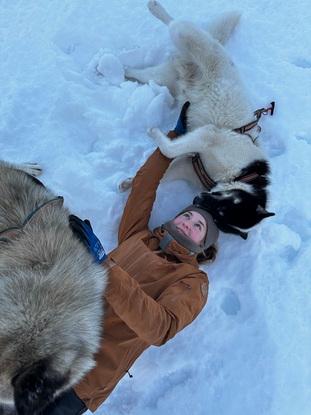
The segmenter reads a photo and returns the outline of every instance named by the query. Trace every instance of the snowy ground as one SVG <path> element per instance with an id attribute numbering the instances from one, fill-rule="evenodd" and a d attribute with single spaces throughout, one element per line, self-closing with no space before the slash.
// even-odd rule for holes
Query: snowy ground
<path id="1" fill-rule="evenodd" d="M 248 86 L 255 109 L 275 100 L 277 104 L 275 117 L 263 120 L 261 142 L 271 161 L 272 179 L 270 209 L 277 213 L 251 233 L 247 241 L 228 235 L 221 235 L 219 256 L 215 264 L 205 268 L 210 278 L 210 295 L 208 305 L 195 322 L 162 348 L 150 348 L 132 368 L 133 378 L 125 377 L 116 390 L 95 414 L 169 415 L 311 415 L 311 405 L 311 239 L 310 170 L 311 148 L 311 10 L 309 0 L 290 1 L 220 0 L 162 0 L 172 15 L 201 23 L 223 10 L 236 9 L 243 11 L 241 23 L 227 47 Z M 145 132 L 148 127 L 159 126 L 164 130 L 174 125 L 176 109 L 167 90 L 154 84 L 143 86 L 123 80 L 122 64 L 142 67 L 162 61 L 171 49 L 165 27 L 148 13 L 143 0 L 2 0 L 0 19 L 0 135 L 1 158 L 11 161 L 38 161 L 44 168 L 43 180 L 55 192 L 64 196 L 67 206 L 78 215 L 89 218 L 108 251 L 115 246 L 117 228 L 127 195 L 117 193 L 118 180 L 133 174 L 155 147 Z M 183 182 L 161 186 L 150 225 L 155 226 L 167 219 L 190 201 L 195 191 Z M 100 56 L 100 68 L 106 72 L 106 78 L 97 76 L 93 66 Z"/>

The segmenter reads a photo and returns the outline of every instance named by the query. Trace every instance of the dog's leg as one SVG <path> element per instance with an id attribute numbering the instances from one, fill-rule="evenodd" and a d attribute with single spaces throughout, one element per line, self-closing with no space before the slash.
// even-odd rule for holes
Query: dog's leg
<path id="1" fill-rule="evenodd" d="M 176 85 L 176 74 L 173 65 L 171 61 L 168 61 L 159 65 L 142 69 L 128 68 L 125 69 L 125 78 L 129 80 L 135 80 L 141 83 L 147 83 L 152 80 L 162 86 L 166 86 L 170 90 L 171 94 L 175 95 Z"/>
<path id="2" fill-rule="evenodd" d="M 217 75 L 224 65 L 232 65 L 222 45 L 207 32 L 198 28 L 193 24 L 189 22 L 176 21 L 172 21 L 169 26 L 170 34 L 173 42 L 182 55 L 191 61 L 195 62 L 201 69 L 203 73 L 209 76 L 209 77 L 214 74 Z"/>
<path id="3" fill-rule="evenodd" d="M 147 83 L 152 80 L 159 84 L 159 85 L 168 87 L 172 95 L 175 95 L 176 85 L 176 74 L 173 65 L 171 61 L 166 61 L 168 62 L 152 67 L 148 67 L 143 69 L 125 68 L 125 78 L 131 80 L 135 80 L 141 83 Z M 157 18 L 167 25 L 173 20 L 172 18 L 158 1 L 154 0 L 150 0 L 147 5 L 151 13 Z"/>
<path id="4" fill-rule="evenodd" d="M 233 11 L 231 12 L 223 13 L 221 16 L 211 22 L 207 26 L 206 24 L 206 29 L 212 36 L 214 38 L 223 45 L 227 42 L 233 32 L 235 28 L 239 22 L 241 15 L 238 11 Z"/>
<path id="5" fill-rule="evenodd" d="M 173 158 L 184 155 L 194 153 L 200 153 L 203 149 L 206 151 L 210 141 L 215 136 L 216 130 L 213 125 L 206 125 L 196 129 L 180 137 L 176 140 L 170 140 L 160 129 L 156 128 L 152 128 L 148 130 L 148 133 L 151 138 L 153 138 L 159 147 L 162 154 L 169 158 Z"/>
<path id="6" fill-rule="evenodd" d="M 147 5 L 149 9 L 149 10 L 154 16 L 165 24 L 167 25 L 173 20 L 172 18 L 167 12 L 164 8 L 158 1 L 154 0 L 150 0 Z"/>
<path id="7" fill-rule="evenodd" d="M 42 173 L 42 169 L 40 165 L 36 163 L 32 163 L 12 164 L 11 162 L 10 166 L 16 169 L 24 172 L 34 177 L 37 177 L 41 175 Z"/>
<path id="8" fill-rule="evenodd" d="M 240 20 L 241 14 L 236 11 L 231 11 L 223 14 L 206 25 L 206 30 L 217 40 L 222 44 L 225 44 L 231 35 Z M 159 2 L 155 0 L 150 0 L 148 3 L 149 10 L 154 16 L 168 26 L 173 19 Z"/>

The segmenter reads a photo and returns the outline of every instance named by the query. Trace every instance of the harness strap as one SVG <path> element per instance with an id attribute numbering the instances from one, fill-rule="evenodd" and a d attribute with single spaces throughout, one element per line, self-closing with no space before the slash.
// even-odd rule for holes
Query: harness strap
<path id="1" fill-rule="evenodd" d="M 270 107 L 266 108 L 261 108 L 254 111 L 255 120 L 239 128 L 232 130 L 238 133 L 247 135 L 253 140 L 251 136 L 247 132 L 256 127 L 258 128 L 258 133 L 262 130 L 258 123 L 262 115 L 266 115 L 270 112 L 271 117 L 273 115 L 275 107 L 275 102 L 273 101 L 270 103 Z M 213 181 L 207 173 L 205 169 L 199 154 L 197 152 L 192 158 L 192 163 L 194 170 L 202 184 L 207 190 L 211 190 L 217 183 Z M 260 176 L 256 173 L 252 173 L 247 175 L 242 175 L 234 179 L 234 181 L 242 181 L 240 182 L 248 183 Z"/>
<path id="2" fill-rule="evenodd" d="M 212 180 L 206 171 L 203 164 L 199 154 L 197 153 L 196 155 L 192 157 L 192 161 L 193 167 L 196 173 L 202 184 L 206 189 L 210 191 L 211 189 L 217 185 L 217 183 Z M 248 183 L 260 176 L 259 175 L 259 174 L 254 172 L 246 175 L 242 175 L 235 178 L 234 181 L 239 181 L 244 183 Z"/>
<path id="3" fill-rule="evenodd" d="M 245 134 L 246 133 L 258 125 L 258 123 L 262 115 L 267 115 L 270 111 L 270 115 L 272 116 L 274 112 L 275 107 L 275 103 L 273 100 L 270 104 L 270 107 L 266 108 L 261 108 L 254 111 L 254 115 L 257 119 L 239 128 L 234 129 L 233 131 L 241 134 Z M 259 131 L 257 132 L 260 133 L 261 129 L 262 128 L 258 126 Z"/>
<path id="4" fill-rule="evenodd" d="M 214 187 L 215 187 L 217 183 L 213 181 L 207 173 L 205 169 L 199 154 L 197 152 L 192 158 L 192 164 L 195 171 L 202 184 L 206 189 L 210 190 Z"/>
<path id="5" fill-rule="evenodd" d="M 32 212 L 28 215 L 21 226 L 11 227 L 4 230 L 0 232 L 0 242 L 8 242 L 13 239 L 14 239 L 19 236 L 22 231 L 23 231 L 24 227 L 34 219 L 39 211 L 45 207 L 47 207 L 51 205 L 60 206 L 60 208 L 63 204 L 63 197 L 59 196 L 57 197 L 52 199 L 46 202 L 45 202 L 38 207 Z"/>

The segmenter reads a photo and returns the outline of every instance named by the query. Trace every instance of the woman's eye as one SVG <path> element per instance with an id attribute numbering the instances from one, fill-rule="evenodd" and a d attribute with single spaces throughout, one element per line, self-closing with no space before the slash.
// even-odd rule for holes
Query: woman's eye
<path id="1" fill-rule="evenodd" d="M 195 226 L 201 231 L 202 228 L 200 224 L 196 224 Z"/>
<path id="2" fill-rule="evenodd" d="M 189 218 L 190 218 L 190 214 L 186 213 L 185 212 L 184 217 Z"/>

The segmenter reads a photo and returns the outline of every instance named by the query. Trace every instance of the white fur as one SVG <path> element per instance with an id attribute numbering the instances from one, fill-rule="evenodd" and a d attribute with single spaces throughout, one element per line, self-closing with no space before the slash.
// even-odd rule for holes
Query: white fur
<path id="1" fill-rule="evenodd" d="M 143 83 L 153 80 L 162 85 L 166 85 L 175 97 L 180 107 L 188 100 L 191 104 L 187 112 L 188 128 L 188 133 L 172 141 L 157 128 L 149 130 L 149 135 L 153 138 L 163 154 L 171 158 L 183 157 L 182 161 L 172 163 L 165 177 L 166 180 L 181 178 L 187 179 L 196 185 L 200 184 L 193 169 L 188 167 L 192 164 L 189 155 L 199 153 L 207 172 L 215 182 L 229 182 L 239 175 L 241 170 L 255 160 L 264 160 L 265 156 L 258 146 L 254 144 L 251 138 L 257 137 L 258 133 L 256 129 L 250 132 L 255 137 L 249 137 L 232 131 L 254 120 L 253 109 L 245 93 L 243 84 L 235 67 L 225 50 L 223 45 L 230 36 L 239 20 L 240 15 L 235 12 L 225 14 L 211 24 L 206 32 L 189 22 L 173 20 L 161 5 L 156 1 L 150 1 L 148 5 L 150 12 L 168 26 L 171 39 L 177 50 L 176 54 L 168 61 L 158 66 L 144 69 L 126 69 L 125 75 L 129 79 L 135 79 Z"/>

